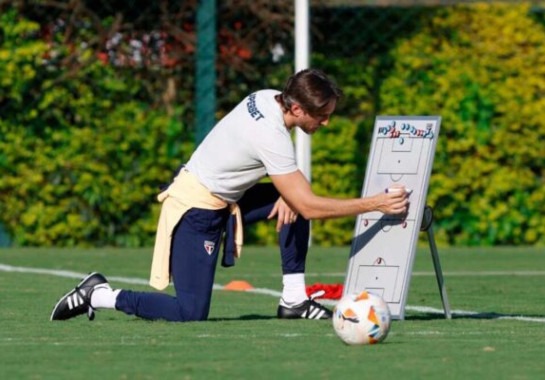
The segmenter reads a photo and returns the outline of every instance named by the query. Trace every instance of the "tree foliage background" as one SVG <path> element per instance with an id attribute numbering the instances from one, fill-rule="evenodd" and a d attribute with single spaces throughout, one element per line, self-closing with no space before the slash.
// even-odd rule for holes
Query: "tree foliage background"
<path id="1" fill-rule="evenodd" d="M 195 140 L 195 68 L 197 0 L 147 2 L 140 0 L 0 1 L 0 224 L 12 245 L 146 246 L 152 244 L 159 204 L 154 200 L 159 186 L 170 181 L 173 171 L 190 156 Z M 327 130 L 313 136 L 313 188 L 320 195 L 357 196 L 361 191 L 374 117 L 380 114 L 439 114 L 443 119 L 427 201 L 435 210 L 438 243 L 459 245 L 544 244 L 545 226 L 540 221 L 545 211 L 543 136 L 545 74 L 543 62 L 545 39 L 542 2 L 382 1 L 311 1 L 312 66 L 323 68 L 341 85 L 346 95 Z M 262 88 L 280 88 L 293 69 L 293 0 L 217 1 L 216 119 L 222 116 L 247 93 Z M 354 218 L 313 222 L 314 243 L 321 245 L 348 244 L 352 236 Z M 259 225 L 248 230 L 248 242 L 273 243 L 276 239 L 273 226 Z"/>

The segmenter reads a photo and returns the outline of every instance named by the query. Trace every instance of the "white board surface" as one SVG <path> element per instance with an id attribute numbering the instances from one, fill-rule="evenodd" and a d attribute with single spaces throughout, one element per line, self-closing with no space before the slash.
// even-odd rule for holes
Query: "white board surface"
<path id="1" fill-rule="evenodd" d="M 404 315 L 412 270 L 427 194 L 441 119 L 439 116 L 377 116 L 375 123 L 365 179 L 362 190 L 362 197 L 370 196 L 383 191 L 395 184 L 401 184 L 412 190 L 408 214 L 401 216 L 391 216 L 376 212 L 361 214 L 357 218 L 344 287 L 344 294 L 356 293 L 366 289 L 380 295 L 388 303 L 393 319 L 404 319 Z"/>

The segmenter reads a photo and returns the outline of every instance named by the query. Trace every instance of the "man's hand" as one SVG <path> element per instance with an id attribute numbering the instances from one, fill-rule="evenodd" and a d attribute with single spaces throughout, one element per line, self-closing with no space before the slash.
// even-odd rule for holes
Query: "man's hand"
<path id="1" fill-rule="evenodd" d="M 381 212 L 385 214 L 403 214 L 407 212 L 409 203 L 408 199 L 410 192 L 405 189 L 405 187 L 400 186 L 389 188 L 386 192 L 377 194 L 373 197 L 376 203 L 376 210 Z"/>
<path id="2" fill-rule="evenodd" d="M 283 225 L 292 223 L 296 221 L 298 214 L 289 207 L 284 200 L 280 197 L 276 202 L 272 210 L 266 219 L 271 219 L 277 216 L 277 222 L 276 227 L 277 233 L 281 229 Z"/>

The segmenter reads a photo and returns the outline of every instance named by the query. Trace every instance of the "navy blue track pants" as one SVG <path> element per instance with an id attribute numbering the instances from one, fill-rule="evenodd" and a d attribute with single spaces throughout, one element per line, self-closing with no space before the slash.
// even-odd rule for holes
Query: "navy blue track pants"
<path id="1" fill-rule="evenodd" d="M 220 250 L 221 239 L 229 216 L 228 210 L 207 210 L 193 208 L 186 213 L 174 231 L 171 250 L 171 270 L 176 296 L 155 292 L 137 292 L 123 289 L 118 296 L 115 309 L 149 320 L 188 321 L 206 320 L 209 313 L 216 267 Z M 309 237 L 309 221 L 300 216 L 295 223 L 284 225 L 279 234 L 279 241 L 283 274 L 304 273 Z M 280 195 L 271 183 L 256 185 L 247 191 L 238 204 L 241 210 L 244 226 L 266 219 Z M 276 218 L 270 222 L 276 223 Z"/>

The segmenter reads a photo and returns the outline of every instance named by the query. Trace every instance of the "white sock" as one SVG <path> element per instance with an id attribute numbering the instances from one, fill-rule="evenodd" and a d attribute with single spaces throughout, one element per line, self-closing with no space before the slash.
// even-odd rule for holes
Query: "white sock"
<path id="1" fill-rule="evenodd" d="M 304 273 L 298 273 L 294 274 L 287 274 L 283 275 L 283 284 L 282 301 L 289 305 L 296 305 L 308 299 L 307 292 L 306 294 L 305 278 Z"/>
<path id="2" fill-rule="evenodd" d="M 109 286 L 102 286 L 98 285 L 93 291 L 91 298 L 91 306 L 96 309 L 115 309 L 116 298 L 122 289 L 118 289 L 114 290 Z"/>

